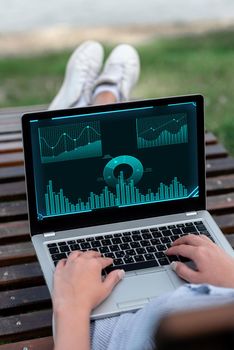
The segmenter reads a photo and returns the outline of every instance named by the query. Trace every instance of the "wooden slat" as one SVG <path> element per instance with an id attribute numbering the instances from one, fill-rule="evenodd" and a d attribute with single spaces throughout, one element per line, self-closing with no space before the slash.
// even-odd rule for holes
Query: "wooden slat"
<path id="1" fill-rule="evenodd" d="M 16 182 L 0 184 L 0 201 L 8 200 L 21 199 L 25 199 L 26 194 L 25 181 L 18 181 L 20 182 Z"/>
<path id="2" fill-rule="evenodd" d="M 35 251 L 31 242 L 23 242 L 21 243 L 17 243 L 5 245 L 1 245 L 0 248 L 0 266 L 4 266 L 13 264 L 30 262 L 36 260 L 36 256 Z"/>
<path id="3" fill-rule="evenodd" d="M 212 214 L 223 213 L 227 213 L 234 210 L 234 192 L 230 193 L 227 194 L 229 195 L 224 195 L 212 196 L 207 198 L 207 208 Z"/>
<path id="4" fill-rule="evenodd" d="M 33 286 L 43 284 L 45 283 L 44 280 L 40 266 L 37 262 L 33 262 L 31 263 L 23 264 L 19 265 L 15 265 L 3 267 L 0 267 L 0 289 L 3 290 L 11 288 L 22 288 L 22 286 L 26 287 L 27 286 Z"/>
<path id="5" fill-rule="evenodd" d="M 23 153 L 21 152 L 16 152 L 18 153 L 1 154 L 0 155 L 0 167 L 9 166 L 13 166 L 22 165 L 24 161 Z"/>
<path id="6" fill-rule="evenodd" d="M 1 317 L 0 320 L 1 327 L 0 328 L 0 340 L 5 340 L 7 341 L 29 339 L 33 337 L 44 336 L 51 335 L 52 331 L 51 324 L 52 326 L 52 310 L 50 309 L 46 310 L 31 312 L 29 313 L 5 317 Z"/>
<path id="7" fill-rule="evenodd" d="M 54 339 L 50 336 L 51 337 L 47 337 L 36 339 L 26 340 L 19 342 L 11 344 L 7 344 L 3 345 L 0 346 L 0 350 L 53 350 L 54 345 L 53 340 Z"/>
<path id="8" fill-rule="evenodd" d="M 4 153 L 8 153 L 21 152 L 23 151 L 23 146 L 21 141 L 17 141 L 13 142 L 1 142 L 0 145 L 0 154 Z"/>
<path id="9" fill-rule="evenodd" d="M 21 125 L 17 123 L 14 123 L 10 124 L 0 124 L 0 134 L 9 133 L 15 133 L 21 131 Z"/>
<path id="10" fill-rule="evenodd" d="M 46 308 L 51 308 L 51 298 L 48 289 L 46 285 L 39 286 L 6 291 L 2 291 L 0 294 L 0 315 L 7 315 L 31 311 L 33 309 Z"/>
<path id="11" fill-rule="evenodd" d="M 207 145 L 210 144 L 216 144 L 218 142 L 216 137 L 213 133 L 209 132 L 206 132 L 205 135 L 205 142 Z"/>
<path id="12" fill-rule="evenodd" d="M 6 221 L 23 219 L 27 219 L 27 205 L 25 200 L 22 200 L 18 201 L 4 202 L 0 203 L 0 221 Z"/>
<path id="13" fill-rule="evenodd" d="M 207 177 L 216 176 L 221 175 L 230 174 L 234 173 L 234 158 L 230 157 L 226 157 L 226 158 L 215 159 L 211 159 L 207 161 L 206 166 L 206 173 Z"/>
<path id="14" fill-rule="evenodd" d="M 2 224 L 0 224 L 0 244 L 9 243 L 15 242 L 28 240 L 30 239 L 29 232 L 29 225 L 28 221 L 12 221 L 14 222 L 9 222 Z"/>
<path id="15" fill-rule="evenodd" d="M 230 175 L 217 177 L 207 179 L 206 184 L 207 194 L 210 195 L 226 193 L 234 191 L 234 174 Z"/>
<path id="16" fill-rule="evenodd" d="M 24 179 L 25 175 L 24 166 L 16 166 L 10 167 L 4 167 L 0 168 L 0 183 L 5 182 L 9 182 L 17 180 Z"/>
<path id="17" fill-rule="evenodd" d="M 20 141 L 22 140 L 22 136 L 21 132 L 17 132 L 19 133 L 11 134 L 0 134 L 0 142 L 5 142 Z"/>
<path id="18" fill-rule="evenodd" d="M 219 144 L 210 144 L 212 145 L 207 145 L 205 149 L 206 159 L 212 159 L 216 158 L 227 157 L 228 153 L 226 149 L 225 149 L 223 145 Z"/>
<path id="19" fill-rule="evenodd" d="M 231 214 L 225 214 L 217 216 L 218 215 L 213 215 L 214 220 L 216 221 L 218 225 L 225 234 L 230 234 L 234 233 L 234 213 L 229 213 Z"/>

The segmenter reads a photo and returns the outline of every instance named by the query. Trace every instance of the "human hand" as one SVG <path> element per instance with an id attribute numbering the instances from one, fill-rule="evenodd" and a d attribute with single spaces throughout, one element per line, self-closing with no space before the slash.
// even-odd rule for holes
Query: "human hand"
<path id="1" fill-rule="evenodd" d="M 218 286 L 234 288 L 234 258 L 229 255 L 221 248 L 204 235 L 198 236 L 191 234 L 178 238 L 166 252 L 167 255 L 180 255 L 190 259 L 196 264 L 196 270 L 191 269 L 190 267 L 183 263 L 178 261 L 172 263 L 172 267 L 178 276 L 191 283 L 209 283 Z"/>
<path id="2" fill-rule="evenodd" d="M 76 251 L 70 254 L 67 260 L 61 260 L 58 264 L 55 271 L 54 276 L 53 305 L 54 311 L 67 310 L 72 312 L 76 309 L 84 309 L 89 312 L 103 301 L 111 292 L 114 287 L 124 276 L 124 270 L 115 270 L 108 274 L 106 278 L 103 280 L 100 272 L 114 261 L 110 258 L 103 258 L 100 253 L 93 251 L 84 252 Z"/>

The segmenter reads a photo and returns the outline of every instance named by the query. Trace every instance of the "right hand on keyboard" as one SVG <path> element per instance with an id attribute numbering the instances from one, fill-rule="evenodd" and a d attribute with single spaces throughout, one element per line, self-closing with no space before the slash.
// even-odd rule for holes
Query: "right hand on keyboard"
<path id="1" fill-rule="evenodd" d="M 183 279 L 191 283 L 207 283 L 224 287 L 234 288 L 234 258 L 229 255 L 221 248 L 204 235 L 198 236 L 190 234 L 180 238 L 173 242 L 172 247 L 166 251 L 167 256 L 174 255 L 180 255 L 190 259 L 196 264 L 196 270 L 191 269 L 190 267 L 183 263 L 178 261 L 172 263 L 173 270 Z"/>

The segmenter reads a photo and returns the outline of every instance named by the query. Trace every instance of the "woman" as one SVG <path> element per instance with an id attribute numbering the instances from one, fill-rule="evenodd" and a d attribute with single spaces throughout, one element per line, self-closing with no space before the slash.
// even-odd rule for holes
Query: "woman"
<path id="1" fill-rule="evenodd" d="M 108 318 L 90 323 L 90 316 L 92 309 L 106 299 L 113 289 L 124 277 L 124 270 L 114 270 L 103 280 L 101 274 L 102 269 L 111 264 L 113 259 L 103 257 L 97 252 L 72 252 L 67 259 L 59 262 L 54 273 L 53 307 L 55 326 L 54 330 L 55 350 L 70 350 L 107 349 L 112 350 L 119 349 L 154 349 L 155 345 L 153 340 L 155 331 L 162 316 L 170 312 L 184 309 L 188 309 L 234 302 L 234 259 L 205 236 L 196 236 L 191 234 L 180 238 L 173 243 L 171 247 L 165 253 L 169 255 L 179 255 L 191 259 L 197 267 L 195 271 L 182 262 L 172 262 L 171 267 L 179 277 L 193 284 L 186 284 L 174 292 L 156 298 L 142 309 L 134 313 L 127 313 L 116 317 Z M 131 91 L 138 79 L 140 70 L 140 62 L 139 57 L 135 49 L 128 45 L 120 45 L 113 50 L 100 74 L 103 58 L 103 50 L 100 44 L 96 42 L 90 41 L 81 45 L 73 54 L 68 63 L 65 77 L 62 87 L 49 108 L 54 109 L 85 106 L 91 104 L 101 104 L 117 102 L 128 99 Z"/>

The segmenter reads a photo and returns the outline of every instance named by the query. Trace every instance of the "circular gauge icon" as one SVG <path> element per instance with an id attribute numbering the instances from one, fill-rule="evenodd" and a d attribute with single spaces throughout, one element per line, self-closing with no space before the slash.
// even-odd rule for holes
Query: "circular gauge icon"
<path id="1" fill-rule="evenodd" d="M 103 171 L 103 176 L 105 181 L 109 186 L 114 187 L 115 187 L 119 180 L 119 177 L 122 173 L 124 180 L 129 183 L 132 179 L 136 185 L 138 183 L 142 177 L 144 171 L 142 163 L 136 158 L 132 156 L 127 155 L 123 155 L 114 158 L 109 161 L 106 165 Z"/>

